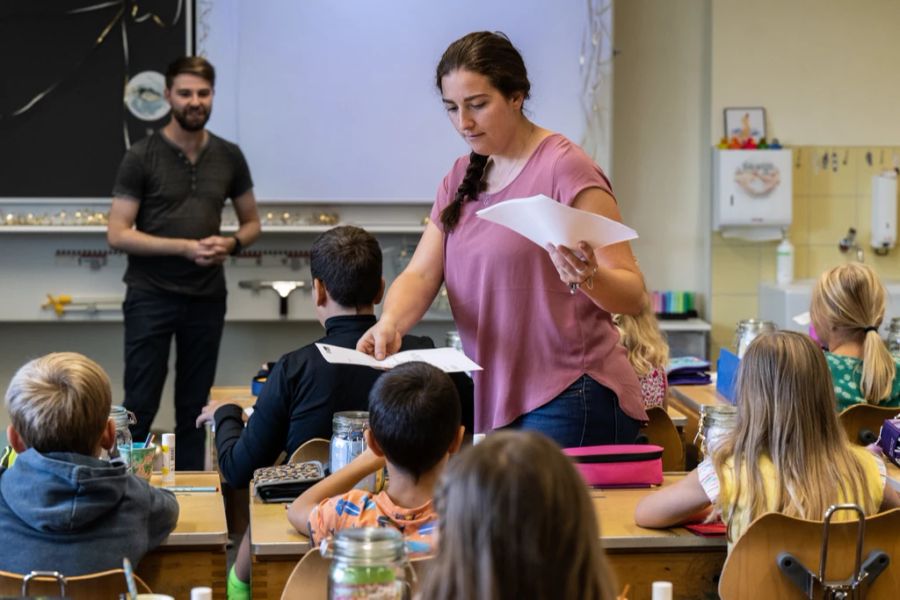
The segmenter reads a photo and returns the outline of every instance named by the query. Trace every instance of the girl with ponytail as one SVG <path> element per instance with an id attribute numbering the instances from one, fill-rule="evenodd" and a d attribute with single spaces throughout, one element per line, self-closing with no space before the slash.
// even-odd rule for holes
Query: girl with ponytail
<path id="1" fill-rule="evenodd" d="M 532 122 L 523 110 L 531 88 L 522 56 L 503 33 L 474 32 L 448 46 L 437 67 L 435 81 L 450 122 L 469 147 L 469 153 L 458 159 L 439 187 L 430 220 L 411 261 L 389 289 L 380 321 L 361 338 L 356 348 L 379 359 L 398 350 L 400 338 L 422 318 L 444 283 L 465 353 L 485 369 L 474 376 L 476 395 L 475 428 L 477 433 L 505 427 L 540 430 L 564 447 L 634 441 L 641 421 L 646 420 L 639 383 L 611 321 L 610 313 L 639 314 L 644 296 L 644 282 L 627 242 L 596 249 L 582 241 L 573 247 L 547 245 L 545 249 L 505 228 L 476 217 L 476 210 L 508 200 L 544 194 L 557 202 L 622 221 L 608 178 L 575 143 Z"/>
<path id="2" fill-rule="evenodd" d="M 833 381 L 838 412 L 860 402 L 891 407 L 900 407 L 900 379 L 897 375 L 900 368 L 900 361 L 889 353 L 878 332 L 884 318 L 886 303 L 886 291 L 873 269 L 863 263 L 847 263 L 827 271 L 820 276 L 813 291 L 810 311 L 812 322 L 818 337 L 827 348 L 826 357 Z"/>

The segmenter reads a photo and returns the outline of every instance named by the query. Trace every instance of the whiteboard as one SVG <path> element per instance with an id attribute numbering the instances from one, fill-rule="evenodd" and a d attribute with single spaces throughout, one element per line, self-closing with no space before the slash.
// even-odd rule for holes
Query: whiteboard
<path id="1" fill-rule="evenodd" d="M 218 68 L 218 78 L 211 130 L 240 144 L 251 167 L 257 197 L 264 201 L 317 202 L 432 202 L 436 189 L 456 157 L 468 153 L 468 148 L 447 120 L 434 79 L 434 69 L 448 43 L 473 30 L 503 31 L 522 52 L 532 85 L 532 96 L 525 109 L 535 123 L 579 141 L 584 133 L 586 118 L 581 103 L 582 77 L 579 60 L 590 5 L 582 0 L 457 0 L 449 3 L 426 0 L 223 0 L 198 10 L 198 46 Z"/>

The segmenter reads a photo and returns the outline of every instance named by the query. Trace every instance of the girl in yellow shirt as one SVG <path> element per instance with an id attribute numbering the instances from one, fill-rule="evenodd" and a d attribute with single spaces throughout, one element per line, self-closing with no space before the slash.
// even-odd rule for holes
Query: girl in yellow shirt
<path id="1" fill-rule="evenodd" d="M 761 336 L 752 343 L 741 362 L 736 389 L 738 422 L 733 434 L 724 440 L 714 453 L 678 483 L 647 496 L 637 506 L 635 518 L 637 524 L 644 527 L 663 528 L 704 518 L 714 508 L 728 525 L 729 541 L 733 544 L 756 518 L 769 511 L 809 520 L 821 520 L 826 509 L 832 504 L 850 502 L 860 505 L 867 515 L 900 506 L 900 496 L 887 484 L 883 461 L 863 449 L 850 444 L 833 408 L 835 399 L 827 364 L 821 351 L 807 335 L 783 331 Z"/>

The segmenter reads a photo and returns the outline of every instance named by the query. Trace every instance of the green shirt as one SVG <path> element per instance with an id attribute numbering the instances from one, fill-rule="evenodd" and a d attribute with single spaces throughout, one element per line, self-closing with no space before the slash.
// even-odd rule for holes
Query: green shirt
<path id="1" fill-rule="evenodd" d="M 866 403 L 860 388 L 860 383 L 862 372 L 862 360 L 858 358 L 825 352 L 825 356 L 832 376 L 837 404 L 837 411 L 840 412 L 856 404 Z M 900 407 L 900 358 L 893 356 L 896 372 L 888 398 L 880 403 L 879 406 L 892 407 Z"/>

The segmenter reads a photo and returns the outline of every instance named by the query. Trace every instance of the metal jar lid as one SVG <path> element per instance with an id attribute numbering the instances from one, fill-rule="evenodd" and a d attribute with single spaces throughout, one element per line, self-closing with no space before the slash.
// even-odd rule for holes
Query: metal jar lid
<path id="1" fill-rule="evenodd" d="M 333 418 L 333 431 L 335 434 L 340 433 L 346 433 L 356 431 L 364 431 L 368 426 L 369 413 L 366 411 L 342 411 L 334 413 Z"/>
<path id="2" fill-rule="evenodd" d="M 390 528 L 367 527 L 363 528 L 349 528 L 336 532 L 331 543 L 331 548 L 335 560 L 342 560 L 359 565 L 375 565 L 405 561 L 406 556 L 404 539 L 398 530 Z"/>

